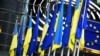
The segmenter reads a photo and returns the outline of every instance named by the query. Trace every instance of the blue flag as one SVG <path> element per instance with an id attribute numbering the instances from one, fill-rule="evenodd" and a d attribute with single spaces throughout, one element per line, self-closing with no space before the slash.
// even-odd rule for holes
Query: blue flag
<path id="1" fill-rule="evenodd" d="M 100 23 L 92 21 L 89 21 L 88 19 L 87 23 L 87 27 L 85 31 L 85 42 L 86 40 L 85 47 L 88 48 L 93 49 L 100 50 Z"/>
<path id="2" fill-rule="evenodd" d="M 22 48 L 23 42 L 22 38 L 23 40 L 24 30 L 24 21 L 25 23 L 24 19 L 25 18 L 23 18 L 21 26 L 19 35 L 18 40 L 18 42 L 16 52 L 16 56 L 21 56 Z"/>
<path id="3" fill-rule="evenodd" d="M 32 30 L 32 37 L 30 42 L 29 47 L 27 54 L 30 55 L 35 52 L 36 52 L 36 48 L 38 44 L 37 37 L 38 39 L 38 34 L 39 28 L 38 30 L 39 21 L 40 11 L 38 7 L 36 19 L 36 24 L 34 26 L 34 30 Z"/>
<path id="4" fill-rule="evenodd" d="M 52 44 L 53 39 L 54 35 L 53 37 L 54 32 L 54 28 L 56 20 L 56 14 L 58 10 L 57 11 L 58 7 L 58 3 L 57 5 L 56 3 L 54 13 L 53 12 L 53 17 L 51 19 L 51 23 L 50 21 L 49 27 L 47 33 L 47 34 L 44 39 L 43 42 L 42 46 L 41 44 L 41 49 L 44 50 L 45 50 L 51 46 Z"/>
<path id="5" fill-rule="evenodd" d="M 62 48 L 65 48 L 68 44 L 69 37 L 71 25 L 72 18 L 71 14 L 72 16 L 72 7 L 71 6 L 72 2 L 71 4 L 72 0 L 70 0 L 68 6 L 67 10 L 68 8 L 66 15 L 66 20 L 65 25 L 64 32 L 62 40 Z"/>

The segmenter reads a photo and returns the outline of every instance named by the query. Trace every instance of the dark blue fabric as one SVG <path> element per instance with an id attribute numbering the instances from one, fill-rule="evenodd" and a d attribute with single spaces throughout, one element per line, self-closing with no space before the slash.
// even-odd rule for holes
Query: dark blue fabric
<path id="1" fill-rule="evenodd" d="M 88 25 L 86 29 L 85 30 L 85 41 L 87 42 L 94 43 L 94 45 L 86 45 L 86 44 L 85 42 L 85 47 L 89 48 L 94 49 L 100 50 L 100 27 L 100 23 L 95 22 L 91 21 L 87 21 L 87 25 Z M 95 32 L 98 30 L 99 32 Z M 96 27 L 96 29 L 93 28 Z M 93 26 L 90 26 L 91 25 Z M 97 36 L 98 36 L 98 37 L 97 38 Z"/>
<path id="2" fill-rule="evenodd" d="M 72 0 L 70 0 L 68 5 L 68 9 L 66 13 L 66 18 L 65 25 L 64 32 L 62 40 L 62 48 L 65 48 L 68 44 L 69 37 L 70 33 L 71 23 L 72 19 L 71 14 L 72 16 L 71 12 L 72 14 L 72 7 L 71 6 L 72 2 L 71 4 Z M 67 25 L 69 26 L 66 26 Z"/>
<path id="3" fill-rule="evenodd" d="M 43 50 L 45 50 L 51 46 L 52 45 L 53 37 L 55 36 L 51 36 L 52 32 L 54 35 L 54 27 L 56 20 L 56 16 L 58 9 L 58 4 L 56 4 L 56 5 L 53 16 L 49 25 L 49 27 L 47 33 L 49 35 L 46 35 L 43 41 L 43 45 L 42 43 L 41 48 Z"/>
<path id="4" fill-rule="evenodd" d="M 34 31 L 32 28 L 32 36 L 31 41 L 29 45 L 29 48 L 27 54 L 29 54 L 29 55 L 35 52 L 36 52 L 36 48 L 38 44 L 37 37 L 38 37 L 38 33 L 39 29 L 38 30 L 39 21 L 40 11 L 38 7 L 36 19 L 36 24 L 34 26 Z"/>
<path id="5" fill-rule="evenodd" d="M 23 40 L 22 40 L 24 33 L 24 19 L 23 17 L 22 24 L 20 30 L 19 37 L 18 38 L 18 42 L 16 50 L 16 56 L 21 56 L 22 50 Z"/>

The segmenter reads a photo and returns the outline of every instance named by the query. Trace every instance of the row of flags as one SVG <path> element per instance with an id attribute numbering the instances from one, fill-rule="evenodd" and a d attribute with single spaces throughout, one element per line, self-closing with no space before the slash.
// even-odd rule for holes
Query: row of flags
<path id="1" fill-rule="evenodd" d="M 29 19 L 28 26 L 26 30 L 26 35 L 25 33 L 24 35 L 25 29 L 25 23 L 23 18 L 21 26 L 20 29 L 20 31 L 18 31 L 17 19 L 16 21 L 15 28 L 14 27 L 13 37 L 10 49 L 10 56 L 25 56 L 29 55 L 30 56 L 34 53 L 35 53 L 38 48 L 38 52 L 39 52 L 41 56 L 44 56 L 45 50 L 49 48 L 52 48 L 52 51 L 54 51 L 59 48 L 64 48 L 68 47 L 69 49 L 73 51 L 74 50 L 75 42 L 79 42 L 80 44 L 80 48 L 82 48 L 83 49 L 85 44 L 85 40 L 91 42 L 88 38 L 89 38 L 88 35 L 92 37 L 92 36 L 88 34 L 92 34 L 87 31 L 87 29 L 91 31 L 87 26 L 88 22 L 87 17 L 87 9 L 89 5 L 89 1 L 91 0 L 76 0 L 75 10 L 72 18 L 72 9 L 71 4 L 72 6 L 72 0 L 69 0 L 68 8 L 66 13 L 66 17 L 64 27 L 64 31 L 62 27 L 63 27 L 63 23 L 64 7 L 64 0 L 61 0 L 61 3 L 59 8 L 57 1 L 56 3 L 54 8 L 55 8 L 53 13 L 53 17 L 52 17 L 50 22 L 49 23 L 50 5 L 49 3 L 47 9 L 48 10 L 47 13 L 47 18 L 46 16 L 45 24 L 43 29 L 42 36 L 40 43 L 39 44 L 37 40 L 38 38 L 38 31 L 39 31 L 38 27 L 39 23 L 40 11 L 39 6 L 38 8 L 36 18 L 36 23 L 33 27 L 32 24 L 32 11 L 30 14 Z M 97 32 L 99 32 L 100 29 L 100 27 L 98 31 L 97 29 L 96 31 L 98 34 L 97 38 L 99 39 L 99 37 L 100 33 Z M 93 28 L 96 28 L 99 26 L 100 26 L 100 24 L 97 24 L 99 25 Z M 96 41 L 95 42 L 97 41 L 98 45 L 99 44 L 98 40 L 94 40 Z M 40 46 L 37 48 L 38 44 Z M 92 23 L 96 25 L 96 23 Z M 58 15 L 55 14 L 59 13 L 58 14 Z M 23 36 L 25 35 L 25 37 Z M 24 42 L 23 40 L 24 38 Z"/>

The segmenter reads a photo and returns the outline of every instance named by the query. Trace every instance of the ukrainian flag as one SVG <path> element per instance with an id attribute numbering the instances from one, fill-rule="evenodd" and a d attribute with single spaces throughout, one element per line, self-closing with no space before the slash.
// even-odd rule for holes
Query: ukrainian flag
<path id="1" fill-rule="evenodd" d="M 63 14 L 64 4 L 64 0 L 61 0 L 60 11 L 58 13 L 60 14 L 59 17 L 57 26 L 56 31 L 54 38 L 53 45 L 52 46 L 52 50 L 56 50 L 56 49 L 61 47 L 62 41 L 62 32 L 63 20 Z"/>
<path id="2" fill-rule="evenodd" d="M 81 42 L 80 43 L 80 49 L 83 49 L 84 47 L 84 42 L 85 44 L 84 37 L 84 29 L 86 28 L 87 20 L 87 9 L 89 4 L 89 0 L 84 0 L 83 3 L 82 9 L 80 14 L 82 15 L 80 16 L 78 24 L 76 33 L 76 37 L 77 41 Z"/>
<path id="3" fill-rule="evenodd" d="M 31 40 L 32 34 L 32 14 L 31 14 L 29 19 L 29 23 L 28 28 L 26 34 L 24 43 L 23 48 L 23 56 L 26 56 L 27 55 L 28 47 L 29 49 L 29 44 Z"/>
<path id="4" fill-rule="evenodd" d="M 15 51 L 14 51 L 17 47 L 17 43 L 18 31 L 18 26 L 17 21 L 16 19 L 16 23 L 14 28 L 13 37 L 10 48 L 9 52 L 10 54 L 10 56 L 15 56 Z"/>
<path id="5" fill-rule="evenodd" d="M 83 0 L 76 0 L 76 5 L 74 14 L 72 20 L 72 22 L 71 27 L 72 25 L 70 35 L 68 46 L 73 52 L 75 41 L 75 36 L 78 23 L 81 10 L 82 6 Z"/>

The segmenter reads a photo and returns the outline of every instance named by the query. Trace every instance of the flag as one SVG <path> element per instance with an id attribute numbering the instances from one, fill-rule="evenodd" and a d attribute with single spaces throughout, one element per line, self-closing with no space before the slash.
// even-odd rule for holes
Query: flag
<path id="1" fill-rule="evenodd" d="M 57 26 L 56 31 L 54 38 L 53 45 L 52 46 L 52 50 L 56 50 L 56 49 L 61 47 L 62 41 L 62 32 L 63 20 L 63 14 L 64 4 L 64 0 L 61 0 L 60 9 L 58 13 L 60 14 L 59 17 Z"/>
<path id="2" fill-rule="evenodd" d="M 57 5 L 56 3 L 54 13 L 53 14 L 53 18 L 52 16 L 51 21 L 49 24 L 49 27 L 46 35 L 42 42 L 41 49 L 44 50 L 48 49 L 52 44 L 53 39 L 54 35 L 54 28 L 56 20 L 56 14 L 58 10 L 57 11 L 58 7 L 58 3 Z"/>
<path id="3" fill-rule="evenodd" d="M 40 42 L 38 52 L 40 53 L 42 51 L 41 48 L 42 43 L 45 36 L 47 32 L 49 26 L 48 22 L 50 10 L 50 4 L 48 4 L 47 11 L 47 17 L 46 18 L 44 28 L 43 26 L 42 38 Z"/>
<path id="4" fill-rule="evenodd" d="M 23 42 L 22 38 L 23 40 L 24 32 L 24 21 L 25 23 L 24 19 L 25 18 L 23 18 L 20 30 L 19 37 L 18 38 L 18 42 L 16 52 L 16 56 L 21 56 L 22 48 Z"/>
<path id="5" fill-rule="evenodd" d="M 32 33 L 32 14 L 30 14 L 29 20 L 28 24 L 29 22 L 28 27 L 25 38 L 23 48 L 23 56 L 26 56 L 27 54 L 28 49 L 30 41 L 31 41 Z"/>
<path id="6" fill-rule="evenodd" d="M 76 0 L 76 5 L 74 14 L 72 20 L 72 24 L 71 25 L 72 27 L 71 28 L 69 40 L 68 46 L 73 52 L 75 41 L 75 36 L 77 27 L 80 14 L 80 13 L 82 6 L 83 0 Z"/>
<path id="7" fill-rule="evenodd" d="M 10 54 L 10 56 L 15 56 L 15 51 L 14 51 L 17 47 L 17 42 L 18 32 L 18 28 L 17 19 L 16 22 L 14 29 L 13 36 L 10 48 L 9 52 Z"/>
<path id="8" fill-rule="evenodd" d="M 100 50 L 100 23 L 94 21 L 88 20 L 87 23 L 87 28 L 85 30 L 85 42 L 86 40 L 85 47 L 88 48 L 93 49 Z"/>
<path id="9" fill-rule="evenodd" d="M 84 42 L 85 44 L 84 39 L 84 29 L 87 28 L 83 25 L 86 24 L 87 16 L 87 9 L 89 4 L 89 0 L 83 0 L 82 10 L 81 11 L 79 19 L 77 28 L 76 33 L 76 38 L 79 43 L 80 41 L 80 49 L 83 49 L 84 47 Z"/>
<path id="10" fill-rule="evenodd" d="M 35 52 L 36 52 L 36 48 L 38 44 L 37 37 L 38 39 L 38 32 L 39 28 L 38 30 L 39 20 L 40 12 L 39 7 L 38 7 L 36 19 L 36 24 L 34 26 L 34 30 L 32 30 L 32 37 L 30 42 L 29 47 L 27 54 L 30 55 Z"/>
<path id="11" fill-rule="evenodd" d="M 85 34 L 84 33 L 86 32 L 84 32 L 87 27 L 86 24 L 87 26 L 87 19 L 88 21 L 87 16 L 87 9 L 89 8 L 89 4 L 90 0 L 87 0 L 86 4 L 85 7 L 86 5 L 84 17 L 83 20 L 84 18 L 83 23 L 83 24 L 82 28 L 83 26 L 82 33 L 80 40 L 80 48 L 83 49 L 85 45 L 85 41 L 84 37 L 85 39 Z"/>
<path id="12" fill-rule="evenodd" d="M 71 4 L 72 0 L 69 0 L 68 8 L 66 9 L 68 9 L 66 15 L 65 25 L 64 32 L 62 40 L 62 48 L 65 48 L 68 44 L 70 32 L 71 24 L 72 18 L 71 14 L 72 16 L 72 9 Z"/>

